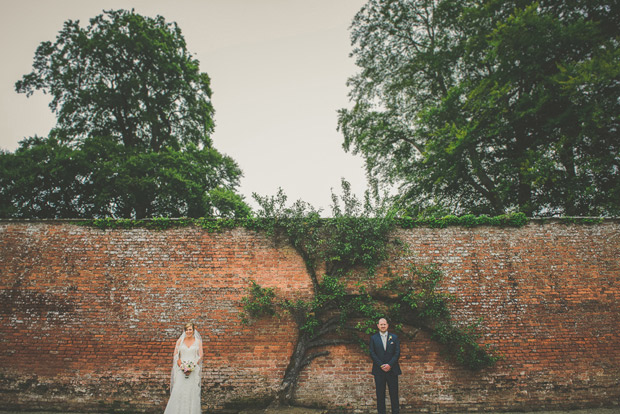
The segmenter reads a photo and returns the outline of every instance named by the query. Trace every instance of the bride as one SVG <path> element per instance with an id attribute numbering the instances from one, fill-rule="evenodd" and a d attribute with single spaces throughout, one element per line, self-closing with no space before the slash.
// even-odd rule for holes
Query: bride
<path id="1" fill-rule="evenodd" d="M 196 331 L 194 323 L 187 323 L 184 327 L 184 331 L 176 343 L 174 354 L 170 384 L 171 394 L 166 408 L 164 414 L 201 414 L 201 407 L 200 390 L 203 353 L 203 348 L 200 334 Z"/>

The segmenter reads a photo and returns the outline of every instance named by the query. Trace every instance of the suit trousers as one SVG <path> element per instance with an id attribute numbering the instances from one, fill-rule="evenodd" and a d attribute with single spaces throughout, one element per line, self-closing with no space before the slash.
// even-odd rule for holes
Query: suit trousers
<path id="1" fill-rule="evenodd" d="M 391 405 L 391 414 L 399 414 L 398 380 L 398 376 L 391 373 L 380 373 L 374 376 L 375 380 L 377 403 L 377 408 L 378 414 L 386 414 L 386 383 L 389 390 Z"/>

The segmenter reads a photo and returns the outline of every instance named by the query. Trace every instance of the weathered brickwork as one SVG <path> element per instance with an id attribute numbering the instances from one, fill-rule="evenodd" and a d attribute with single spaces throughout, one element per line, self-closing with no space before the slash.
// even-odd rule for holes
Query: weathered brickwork
<path id="1" fill-rule="evenodd" d="M 205 341 L 205 371 L 202 398 L 204 411 L 214 412 L 265 401 L 282 377 L 294 345 L 296 327 L 287 317 L 266 319 L 247 327 L 239 323 L 240 302 L 251 280 L 276 289 L 281 297 L 310 296 L 312 287 L 302 259 L 288 245 L 277 245 L 265 235 L 240 228 L 213 234 L 195 227 L 164 230 L 98 230 L 65 222 L 0 222 L 0 400 L 5 408 L 49 409 L 95 411 L 104 407 L 160 413 L 167 400 L 172 349 L 184 322 L 195 321 Z M 410 252 L 393 256 L 380 271 L 407 272 L 408 263 L 438 263 L 446 276 L 440 288 L 461 298 L 453 306 L 454 317 L 463 325 L 483 317 L 484 341 L 495 346 L 505 357 L 493 368 L 474 374 L 446 361 L 437 344 L 421 331 L 410 338 L 403 334 L 401 364 L 401 400 L 404 412 L 533 410 L 552 408 L 618 407 L 620 392 L 620 222 L 611 220 L 593 226 L 532 222 L 521 229 L 492 227 L 398 230 L 397 236 L 408 243 Z M 374 412 L 374 389 L 368 357 L 356 346 L 330 347 L 331 355 L 314 361 L 301 375 L 296 398 L 298 403 L 361 412 Z"/>

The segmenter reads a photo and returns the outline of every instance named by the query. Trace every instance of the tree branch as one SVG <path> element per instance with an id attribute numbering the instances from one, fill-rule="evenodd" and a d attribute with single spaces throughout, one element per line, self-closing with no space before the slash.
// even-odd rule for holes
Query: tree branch
<path id="1" fill-rule="evenodd" d="M 474 148 L 468 148 L 468 152 L 470 155 L 474 176 L 480 180 L 480 186 L 473 180 L 469 180 L 491 204 L 497 213 L 497 214 L 501 214 L 504 210 L 501 200 L 497 195 L 497 192 L 495 184 L 491 178 L 486 173 L 479 158 L 479 155 Z"/>
<path id="2" fill-rule="evenodd" d="M 351 340 L 341 339 L 328 339 L 324 340 L 318 340 L 309 342 L 307 346 L 308 349 L 313 348 L 324 346 L 335 345 L 348 344 L 355 343 Z"/>
<path id="3" fill-rule="evenodd" d="M 311 339 L 313 342 L 316 338 L 320 337 L 329 332 L 335 330 L 338 324 L 339 317 L 333 317 L 323 324 L 323 325 L 319 330 Z"/>
<path id="4" fill-rule="evenodd" d="M 302 362 L 300 366 L 300 370 L 306 366 L 311 363 L 311 361 L 318 357 L 329 355 L 329 351 L 323 351 L 321 352 L 320 352 L 308 355 Z"/>

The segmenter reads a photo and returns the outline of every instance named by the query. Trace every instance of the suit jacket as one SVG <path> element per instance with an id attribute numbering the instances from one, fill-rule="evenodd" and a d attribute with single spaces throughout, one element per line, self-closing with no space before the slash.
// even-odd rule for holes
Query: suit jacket
<path id="1" fill-rule="evenodd" d="M 400 344 L 397 336 L 388 332 L 387 349 L 384 350 L 383 343 L 379 332 L 371 336 L 370 343 L 370 354 L 373 361 L 372 374 L 375 375 L 385 373 L 380 367 L 384 364 L 390 365 L 391 369 L 388 373 L 399 375 L 401 374 L 401 370 L 399 366 L 398 361 L 400 354 Z"/>

